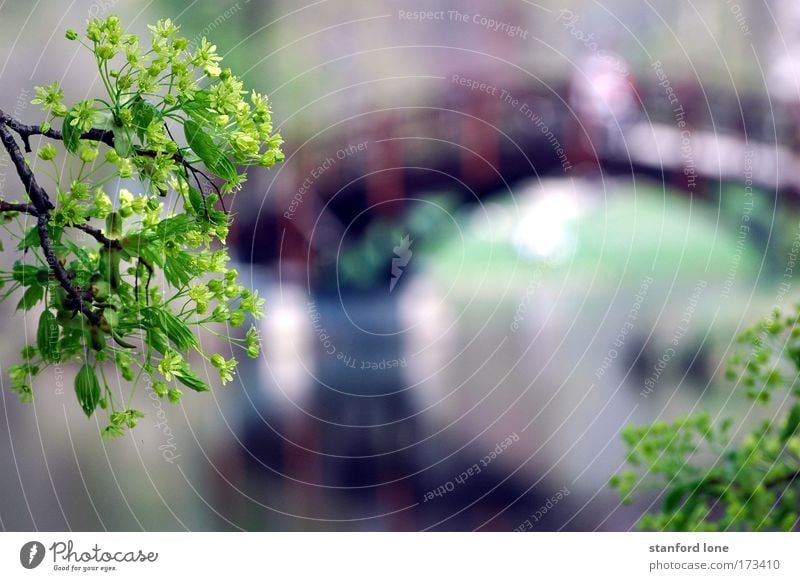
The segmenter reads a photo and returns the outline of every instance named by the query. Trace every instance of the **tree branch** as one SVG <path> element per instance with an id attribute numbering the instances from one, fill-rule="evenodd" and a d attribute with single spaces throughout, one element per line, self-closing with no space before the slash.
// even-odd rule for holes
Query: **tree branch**
<path id="1" fill-rule="evenodd" d="M 90 308 L 93 298 L 92 292 L 73 285 L 70 275 L 55 255 L 48 228 L 50 213 L 54 206 L 47 193 L 38 183 L 13 136 L 12 131 L 18 134 L 24 146 L 25 152 L 31 152 L 30 137 L 36 135 L 42 135 L 49 138 L 63 141 L 63 132 L 52 128 L 43 131 L 41 126 L 24 124 L 13 118 L 0 109 L 0 138 L 14 165 L 32 204 L 11 203 L 0 200 L 0 212 L 11 211 L 23 212 L 37 217 L 37 227 L 39 234 L 41 247 L 48 263 L 56 278 L 67 293 L 71 306 L 83 313 L 92 324 L 99 324 L 101 316 Z M 108 249 L 119 249 L 123 246 L 118 240 L 110 239 L 100 230 L 87 224 L 78 224 L 73 227 L 82 230 Z M 114 148 L 114 135 L 112 131 L 94 128 L 81 135 L 80 139 L 96 141 Z M 210 177 L 192 165 L 179 151 L 173 155 L 173 159 L 191 172 L 196 180 L 199 173 L 217 192 L 221 203 L 222 197 L 217 186 Z M 155 157 L 156 153 L 150 150 L 135 148 L 136 155 Z M 201 193 L 203 189 L 198 180 Z"/>
<path id="2" fill-rule="evenodd" d="M 83 313 L 92 324 L 99 324 L 101 316 L 91 310 L 89 305 L 93 297 L 91 291 L 85 291 L 73 285 L 70 276 L 55 254 L 49 232 L 48 227 L 50 212 L 54 207 L 46 191 L 39 185 L 26 161 L 15 140 L 8 123 L 8 116 L 0 110 L 0 139 L 13 163 L 36 212 L 40 244 L 46 260 L 55 277 L 67 293 L 71 306 Z M 16 130 L 21 136 L 30 128 L 16 123 Z"/>
<path id="3" fill-rule="evenodd" d="M 12 118 L 0 109 L 0 124 L 4 124 L 20 135 L 27 153 L 32 152 L 28 138 L 35 135 L 42 135 L 54 139 L 63 141 L 63 132 L 53 128 L 43 131 L 41 126 L 24 124 Z M 90 140 L 103 143 L 114 148 L 114 136 L 113 131 L 94 128 L 80 135 L 80 139 Z M 197 168 L 180 153 L 174 153 L 173 159 L 194 174 L 199 174 L 213 187 L 222 203 L 222 196 L 218 187 L 211 177 Z M 157 156 L 154 151 L 136 147 L 135 151 L 137 155 L 152 157 Z"/>
<path id="4" fill-rule="evenodd" d="M 0 109 L 0 138 L 14 165 L 25 189 L 34 207 L 39 214 L 47 213 L 54 208 L 46 192 L 37 183 L 34 176 L 5 121 L 6 115 Z"/>
<path id="5" fill-rule="evenodd" d="M 104 246 L 110 249 L 121 249 L 122 247 L 121 243 L 117 240 L 107 238 L 99 228 L 95 228 L 88 224 L 75 224 L 73 227 L 88 234 Z"/>
<path id="6" fill-rule="evenodd" d="M 42 130 L 41 126 L 31 125 L 24 124 L 9 116 L 0 109 L 0 124 L 5 125 L 19 135 L 23 142 L 26 152 L 31 152 L 29 138 L 34 135 L 43 135 L 50 138 L 58 140 L 63 140 L 63 135 L 61 131 L 51 128 L 46 131 Z M 92 128 L 90 131 L 82 134 L 80 138 L 90 140 L 101 142 L 113 147 L 114 143 L 112 131 Z"/>
<path id="7" fill-rule="evenodd" d="M 68 295 L 68 299 L 71 303 L 69 306 L 83 313 L 91 323 L 95 325 L 99 324 L 101 318 L 99 314 L 91 310 L 90 306 L 94 296 L 90 290 L 85 291 L 79 287 L 75 287 L 72 283 L 71 276 L 58 259 L 53 249 L 48 230 L 49 213 L 38 215 L 37 226 L 42 248 L 45 258 L 56 278 Z"/>
<path id="8" fill-rule="evenodd" d="M 35 208 L 32 204 L 22 203 L 11 203 L 4 200 L 0 200 L 0 212 L 16 212 L 28 214 L 35 216 L 39 215 Z"/>

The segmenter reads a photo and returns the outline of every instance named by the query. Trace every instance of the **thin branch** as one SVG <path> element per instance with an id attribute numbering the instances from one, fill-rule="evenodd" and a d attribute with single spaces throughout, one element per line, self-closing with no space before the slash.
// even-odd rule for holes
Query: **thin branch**
<path id="1" fill-rule="evenodd" d="M 0 138 L 16 169 L 23 186 L 29 197 L 33 205 L 39 214 L 47 213 L 54 207 L 47 194 L 37 183 L 33 174 L 17 144 L 5 120 L 6 118 L 5 114 L 0 109 Z"/>
<path id="2" fill-rule="evenodd" d="M 94 238 L 94 239 L 107 248 L 112 249 L 120 249 L 123 247 L 118 240 L 107 238 L 101 230 L 93 227 L 88 224 L 75 224 L 73 227 L 86 233 Z"/>
<path id="3" fill-rule="evenodd" d="M 202 197 L 207 219 L 209 216 L 208 209 L 206 205 L 206 195 L 204 189 L 197 176 L 198 174 L 204 178 L 212 187 L 216 191 L 217 197 L 221 204 L 223 211 L 227 214 L 222 195 L 220 190 L 216 183 L 205 173 L 188 162 L 180 154 L 176 154 L 180 157 L 176 158 L 187 170 L 191 171 L 194 178 L 197 184 Z M 165 124 L 165 128 L 171 140 L 177 145 L 177 143 L 172 134 L 167 124 Z"/>
<path id="4" fill-rule="evenodd" d="M 63 135 L 61 131 L 51 128 L 45 131 L 42 130 L 41 126 L 24 124 L 11 117 L 0 109 L 0 124 L 5 125 L 19 135 L 23 142 L 25 148 L 25 152 L 30 153 L 31 149 L 29 141 L 30 137 L 36 135 L 43 135 L 50 138 L 58 140 L 63 140 Z M 112 131 L 93 128 L 89 131 L 82 134 L 80 138 L 104 143 L 113 147 L 114 141 Z"/>
<path id="5" fill-rule="evenodd" d="M 18 212 L 32 215 L 37 217 L 38 213 L 35 208 L 32 204 L 22 203 L 11 203 L 0 199 L 0 212 Z"/>
<path id="6" fill-rule="evenodd" d="M 46 191 L 39 185 L 26 161 L 15 140 L 7 121 L 8 117 L 0 109 L 0 138 L 12 162 L 37 214 L 37 229 L 39 233 L 40 243 L 44 256 L 55 277 L 66 292 L 72 307 L 82 312 L 92 324 L 99 324 L 100 316 L 92 310 L 89 305 L 93 297 L 91 291 L 86 292 L 72 284 L 70 275 L 58 259 L 55 253 L 48 228 L 50 212 L 54 207 Z M 27 131 L 27 126 L 20 128 L 19 123 L 15 132 Z"/>
<path id="7" fill-rule="evenodd" d="M 44 255 L 55 277 L 66 292 L 72 307 L 82 312 L 92 324 L 98 324 L 102 317 L 90 308 L 94 297 L 91 290 L 84 290 L 73 285 L 70 274 L 56 256 L 48 228 L 51 210 L 55 208 L 48 194 L 38 183 L 15 139 L 12 130 L 21 138 L 26 153 L 31 151 L 30 136 L 39 135 L 63 141 L 63 132 L 52 128 L 43 131 L 41 126 L 24 124 L 13 118 L 0 109 L 0 139 L 14 165 L 31 202 L 30 204 L 12 203 L 0 200 L 0 212 L 11 211 L 23 212 L 37 217 L 37 227 Z M 192 173 L 203 194 L 203 189 L 197 177 L 199 173 L 216 191 L 223 208 L 226 212 L 219 188 L 211 177 L 195 167 L 179 152 L 172 155 L 174 160 Z M 109 239 L 102 231 L 87 224 L 80 224 L 73 227 L 88 234 L 108 249 L 118 249 L 122 246 L 118 240 Z M 95 128 L 81 134 L 80 139 L 95 141 L 114 147 L 114 135 L 112 131 Z M 136 155 L 156 157 L 157 153 L 151 150 L 135 148 Z M 152 277 L 148 277 L 148 286 Z"/>
<path id="8" fill-rule="evenodd" d="M 41 135 L 54 139 L 63 141 L 63 132 L 51 127 L 45 131 L 40 126 L 24 124 L 11 117 L 0 109 L 0 124 L 4 124 L 20 135 L 27 153 L 32 152 L 29 141 L 30 136 Z M 172 156 L 174 161 L 191 171 L 200 175 L 213 187 L 216 192 L 225 212 L 227 212 L 222 201 L 222 196 L 219 188 L 212 178 L 189 162 L 181 153 L 177 152 Z M 79 138 L 103 143 L 114 148 L 114 136 L 113 131 L 93 128 L 79 137 Z M 156 157 L 157 153 L 147 149 L 136 147 L 134 152 L 138 155 L 150 157 Z M 167 127 L 170 137 L 175 141 Z"/>
<path id="9" fill-rule="evenodd" d="M 215 191 L 217 195 L 218 200 L 220 203 L 224 212 L 227 214 L 228 212 L 224 204 L 223 197 L 219 188 L 215 182 L 207 174 L 200 170 L 191 166 L 188 167 L 194 172 L 192 173 L 198 174 L 204 178 L 212 187 Z M 202 186 L 198 183 L 202 192 Z"/>
<path id="10" fill-rule="evenodd" d="M 79 287 L 73 285 L 70 275 L 58 259 L 53 249 L 48 230 L 49 213 L 42 213 L 37 220 L 37 227 L 43 252 L 46 260 L 58 281 L 68 294 L 68 298 L 71 304 L 69 306 L 82 312 L 92 324 L 97 325 L 100 321 L 100 316 L 95 312 L 91 310 L 90 305 L 94 297 L 90 290 L 85 291 Z"/>

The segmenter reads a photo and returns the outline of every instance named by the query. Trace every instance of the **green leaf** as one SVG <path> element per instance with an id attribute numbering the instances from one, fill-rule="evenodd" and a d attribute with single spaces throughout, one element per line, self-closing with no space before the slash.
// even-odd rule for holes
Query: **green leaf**
<path id="1" fill-rule="evenodd" d="M 68 112 L 64 119 L 62 132 L 65 148 L 71 153 L 76 153 L 77 151 L 81 133 L 77 125 L 71 125 L 71 121 L 75 118 L 74 113 L 74 107 L 68 111 Z"/>
<path id="2" fill-rule="evenodd" d="M 37 332 L 37 347 L 43 359 L 50 363 L 58 362 L 59 356 L 57 344 L 59 337 L 59 326 L 54 315 L 48 310 L 44 310 L 40 317 Z"/>
<path id="3" fill-rule="evenodd" d="M 675 485 L 666 496 L 663 507 L 664 512 L 670 513 L 676 510 L 679 506 L 683 498 L 688 495 L 683 509 L 687 509 L 691 506 L 695 505 L 698 499 L 698 491 L 704 486 L 706 479 L 702 478 Z"/>
<path id="4" fill-rule="evenodd" d="M 199 345 L 198 340 L 185 323 L 172 314 L 160 308 L 154 307 L 146 307 L 141 310 L 143 323 L 146 328 L 163 331 L 166 336 L 172 341 L 176 348 L 182 351 L 186 351 Z"/>
<path id="5" fill-rule="evenodd" d="M 133 141 L 130 128 L 124 127 L 120 127 L 116 126 L 112 129 L 114 137 L 114 148 L 116 152 L 120 157 L 125 158 L 130 157 L 134 150 L 133 145 Z"/>
<path id="6" fill-rule="evenodd" d="M 151 247 L 157 235 L 151 230 L 141 230 L 126 234 L 121 243 L 124 250 L 129 256 L 143 256 L 143 251 L 146 249 Z"/>
<path id="7" fill-rule="evenodd" d="M 677 508 L 686 492 L 686 487 L 683 485 L 679 485 L 670 490 L 665 499 L 663 506 L 663 511 L 668 513 L 673 511 Z"/>
<path id="8" fill-rule="evenodd" d="M 81 368 L 75 379 L 75 389 L 78 400 L 85 414 L 90 417 L 99 403 L 101 398 L 101 392 L 100 385 L 93 367 L 86 363 Z"/>
<path id="9" fill-rule="evenodd" d="M 211 223 L 217 225 L 226 224 L 230 224 L 231 220 L 230 215 L 222 211 L 211 210 L 209 218 Z"/>
<path id="10" fill-rule="evenodd" d="M 160 315 L 161 311 L 154 307 L 147 307 L 140 310 L 140 311 L 144 328 L 160 330 L 162 328 L 161 317 Z"/>
<path id="11" fill-rule="evenodd" d="M 192 278 L 192 257 L 188 253 L 182 252 L 167 257 L 164 267 L 164 274 L 166 279 L 173 287 L 178 288 L 188 285 Z"/>
<path id="12" fill-rule="evenodd" d="M 162 119 L 161 111 L 144 99 L 139 98 L 134 104 L 132 108 L 133 120 L 133 126 L 141 142 L 144 141 L 145 133 L 146 129 L 154 119 Z"/>
<path id="13" fill-rule="evenodd" d="M 126 341 L 123 336 L 115 331 L 112 331 L 112 337 L 115 342 L 122 347 L 128 349 L 135 349 L 136 346 Z"/>
<path id="14" fill-rule="evenodd" d="M 152 265 L 157 265 L 163 269 L 165 266 L 165 255 L 162 249 L 157 246 L 151 246 L 146 246 L 140 249 L 140 256 L 145 260 Z"/>
<path id="15" fill-rule="evenodd" d="M 203 392 L 211 390 L 208 386 L 185 362 L 181 369 L 175 372 L 175 375 L 178 380 L 186 386 L 198 392 Z"/>
<path id="16" fill-rule="evenodd" d="M 148 329 L 146 333 L 146 338 L 145 340 L 148 345 L 163 355 L 168 351 L 169 347 L 166 336 L 160 331 L 153 329 Z"/>
<path id="17" fill-rule="evenodd" d="M 213 116 L 209 108 L 211 103 L 210 96 L 210 92 L 206 89 L 202 89 L 195 92 L 192 99 L 186 99 L 181 101 L 181 107 L 195 122 L 208 124 L 213 121 Z"/>
<path id="18" fill-rule="evenodd" d="M 91 259 L 85 249 L 71 241 L 68 240 L 63 243 L 78 259 L 82 266 L 92 271 L 96 268 L 96 264 Z"/>
<path id="19" fill-rule="evenodd" d="M 27 289 L 22 298 L 17 305 L 17 310 L 29 310 L 39 302 L 43 297 L 45 288 L 37 284 L 32 286 Z"/>
<path id="20" fill-rule="evenodd" d="M 22 239 L 19 243 L 17 247 L 18 250 L 26 250 L 31 248 L 40 246 L 40 239 L 38 230 L 38 226 L 32 226 L 27 231 Z"/>
<path id="21" fill-rule="evenodd" d="M 784 443 L 794 436 L 800 426 L 800 402 L 796 402 L 791 409 L 780 435 L 781 442 Z"/>
<path id="22" fill-rule="evenodd" d="M 171 313 L 165 311 L 161 311 L 163 325 L 163 329 L 166 334 L 179 350 L 185 351 L 191 348 L 199 345 L 196 337 L 191 331 L 186 324 Z"/>
<path id="23" fill-rule="evenodd" d="M 204 200 L 202 195 L 200 191 L 190 186 L 189 189 L 189 193 L 188 197 L 192 208 L 196 214 L 204 218 L 207 212 Z"/>
<path id="24" fill-rule="evenodd" d="M 203 131 L 202 127 L 198 123 L 190 119 L 184 122 L 184 131 L 187 142 L 190 148 L 204 163 L 213 173 L 229 182 L 235 181 L 237 177 L 236 169 L 209 135 Z"/>
<path id="25" fill-rule="evenodd" d="M 193 228 L 193 224 L 185 214 L 178 214 L 162 220 L 155 228 L 157 238 L 163 240 L 178 235 L 184 234 Z"/>
<path id="26" fill-rule="evenodd" d="M 208 166 L 211 171 L 228 182 L 234 182 L 237 180 L 238 174 L 235 167 L 225 155 L 221 155 L 212 166 Z"/>
<path id="27" fill-rule="evenodd" d="M 104 428 L 101 432 L 101 437 L 106 440 L 110 440 L 119 437 L 123 435 L 123 429 L 119 426 L 111 424 Z"/>
<path id="28" fill-rule="evenodd" d="M 12 278 L 16 281 L 26 286 L 40 283 L 39 274 L 42 270 L 46 273 L 48 269 L 45 268 L 23 263 L 19 260 L 14 263 L 12 270 Z"/>

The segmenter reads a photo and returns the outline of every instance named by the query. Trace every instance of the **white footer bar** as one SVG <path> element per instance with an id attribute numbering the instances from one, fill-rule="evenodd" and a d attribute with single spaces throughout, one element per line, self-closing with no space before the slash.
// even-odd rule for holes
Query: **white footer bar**
<path id="1" fill-rule="evenodd" d="M 356 581 L 361 580 L 455 579 L 459 581 L 494 579 L 590 579 L 598 577 L 618 580 L 667 579 L 800 579 L 800 535 L 789 533 L 471 533 L 1 533 L 0 538 L 0 579 L 101 579 L 118 580 L 167 579 L 169 575 L 182 575 L 178 579 L 315 579 Z"/>

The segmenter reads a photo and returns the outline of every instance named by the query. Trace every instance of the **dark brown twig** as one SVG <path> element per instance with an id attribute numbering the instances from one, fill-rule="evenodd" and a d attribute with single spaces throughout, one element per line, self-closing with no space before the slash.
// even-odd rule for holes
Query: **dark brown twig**
<path id="1" fill-rule="evenodd" d="M 110 239 L 104 235 L 104 234 L 100 229 L 92 227 L 88 224 L 78 224 L 73 227 L 84 232 L 91 236 L 102 245 L 109 249 L 121 249 L 122 247 L 121 243 L 115 239 Z"/>
<path id="2" fill-rule="evenodd" d="M 210 218 L 206 201 L 206 194 L 203 186 L 197 176 L 203 177 L 206 181 L 215 191 L 222 207 L 224 212 L 227 213 L 221 193 L 219 188 L 212 178 L 202 171 L 186 161 L 184 157 L 179 154 L 176 154 L 175 160 L 181 163 L 185 169 L 189 171 L 196 182 L 203 201 L 204 209 L 206 213 L 206 218 Z M 166 130 L 171 140 L 177 147 L 177 143 L 167 125 L 165 125 Z"/>
<path id="3" fill-rule="evenodd" d="M 38 214 L 35 208 L 32 204 L 20 203 L 10 203 L 0 199 L 0 212 L 17 212 L 22 213 L 29 214 L 33 216 L 37 216 Z"/>
<path id="4" fill-rule="evenodd" d="M 63 132 L 52 128 L 43 130 L 41 126 L 24 124 L 13 118 L 0 109 L 0 139 L 15 167 L 31 203 L 13 203 L 0 200 L 0 212 L 22 212 L 36 217 L 41 249 L 55 278 L 66 292 L 71 306 L 85 315 L 92 324 L 100 324 L 101 315 L 91 309 L 93 294 L 91 290 L 84 290 L 74 285 L 70 274 L 56 256 L 48 227 L 51 212 L 54 206 L 48 194 L 37 182 L 34 175 L 16 141 L 12 132 L 16 133 L 22 141 L 25 152 L 31 152 L 30 137 L 37 135 L 64 141 Z M 197 176 L 202 176 L 216 191 L 223 208 L 226 212 L 219 188 L 211 177 L 192 165 L 179 151 L 172 156 L 175 161 L 191 172 L 199 187 L 205 201 L 203 189 Z M 118 240 L 110 239 L 99 229 L 86 224 L 77 224 L 75 228 L 86 233 L 108 249 L 121 249 L 121 244 Z M 80 139 L 95 141 L 114 147 L 114 133 L 109 130 L 94 128 L 81 134 Z M 135 148 L 136 155 L 156 157 L 157 153 L 151 150 Z M 150 273 L 147 284 L 148 288 L 153 270 L 148 266 Z"/>
<path id="5" fill-rule="evenodd" d="M 8 117 L 0 109 L 0 138 L 11 160 L 36 212 L 40 244 L 45 258 L 56 279 L 65 291 L 72 307 L 83 313 L 92 324 L 99 324 L 100 316 L 89 308 L 93 295 L 73 285 L 69 274 L 57 257 L 54 250 L 48 227 L 50 212 L 54 207 L 46 191 L 39 185 L 26 161 L 15 140 L 8 122 Z M 15 129 L 21 136 L 31 128 L 17 124 Z"/>
<path id="6" fill-rule="evenodd" d="M 51 128 L 43 131 L 41 126 L 23 124 L 9 116 L 0 109 L 0 123 L 6 126 L 18 134 L 22 140 L 25 148 L 25 152 L 30 153 L 31 149 L 29 140 L 31 136 L 37 135 L 41 135 L 58 140 L 63 140 L 63 135 L 61 131 Z M 113 147 L 114 143 L 113 132 L 107 130 L 97 129 L 93 129 L 82 134 L 80 138 L 104 143 Z"/>

